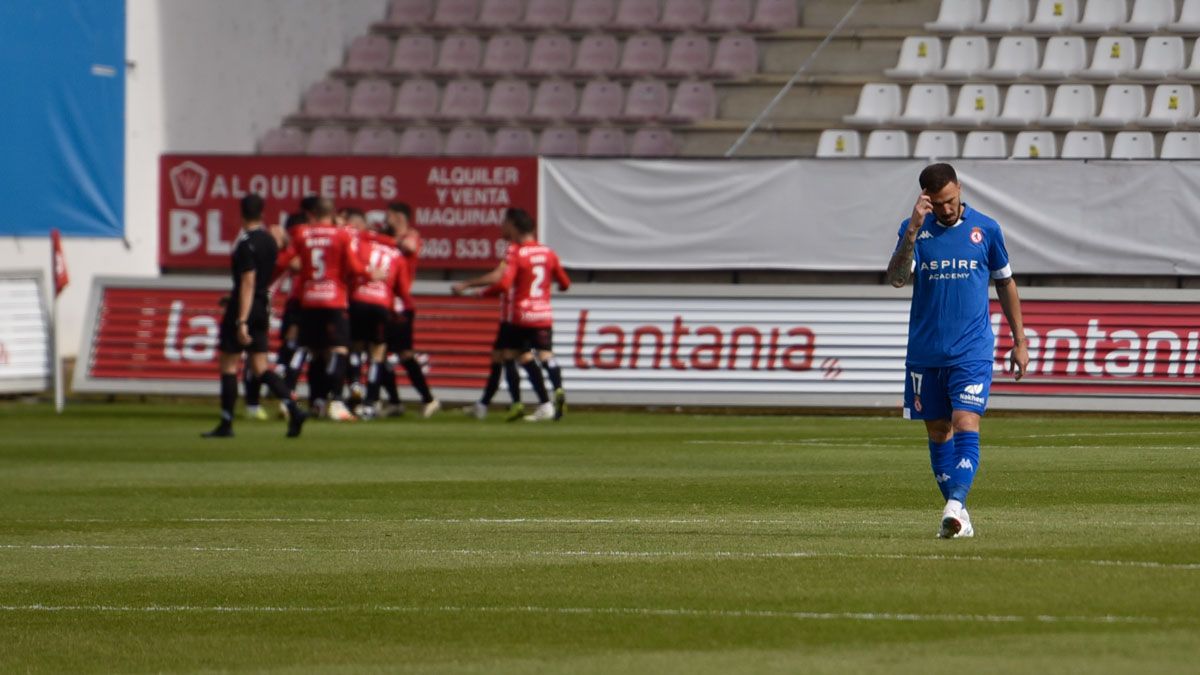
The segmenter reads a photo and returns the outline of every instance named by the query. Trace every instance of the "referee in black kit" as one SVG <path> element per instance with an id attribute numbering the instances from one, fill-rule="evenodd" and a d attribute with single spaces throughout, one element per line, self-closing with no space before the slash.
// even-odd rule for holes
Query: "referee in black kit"
<path id="1" fill-rule="evenodd" d="M 219 351 L 221 420 L 213 430 L 202 435 L 206 437 L 233 437 L 232 423 L 238 388 L 238 369 L 243 351 L 248 354 L 248 365 L 273 394 L 287 407 L 288 415 L 287 437 L 299 436 L 306 417 L 294 401 L 291 390 L 275 372 L 268 368 L 268 339 L 270 312 L 269 292 L 278 253 L 278 246 L 274 237 L 265 230 L 262 220 L 264 201 L 260 195 L 250 194 L 240 201 L 243 229 L 235 243 L 232 255 L 233 292 L 226 306 L 219 332 Z"/>

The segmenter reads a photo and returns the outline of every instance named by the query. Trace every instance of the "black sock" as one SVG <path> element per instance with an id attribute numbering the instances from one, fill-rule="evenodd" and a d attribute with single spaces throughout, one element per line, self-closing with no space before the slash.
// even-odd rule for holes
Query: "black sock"
<path id="1" fill-rule="evenodd" d="M 357 352 L 353 352 L 348 355 L 348 361 L 346 381 L 347 385 L 351 385 L 361 382 L 362 378 L 362 366 L 366 360 L 362 354 Z"/>
<path id="2" fill-rule="evenodd" d="M 328 364 L 324 356 L 314 354 L 310 357 L 307 370 L 309 387 L 309 401 L 326 400 L 329 388 L 327 372 Z"/>
<path id="3" fill-rule="evenodd" d="M 416 389 L 424 403 L 429 403 L 434 400 L 421 366 L 415 357 L 411 357 L 401 362 L 407 374 L 411 384 Z"/>
<path id="4" fill-rule="evenodd" d="M 488 378 L 482 395 L 479 402 L 486 406 L 490 404 L 499 387 L 501 375 L 502 367 L 500 363 L 492 362 L 490 368 Z"/>
<path id="5" fill-rule="evenodd" d="M 372 362 L 368 369 L 365 405 L 372 406 L 378 402 L 380 393 L 383 368 L 381 364 Z"/>
<path id="6" fill-rule="evenodd" d="M 329 388 L 328 397 L 330 401 L 341 401 L 343 398 L 343 393 L 347 370 L 347 355 L 341 353 L 335 352 L 330 355 L 329 367 L 326 370 Z"/>
<path id="7" fill-rule="evenodd" d="M 243 395 L 246 406 L 258 406 L 261 402 L 261 382 L 259 377 L 255 375 L 251 366 L 247 363 L 243 369 Z"/>
<path id="8" fill-rule="evenodd" d="M 296 351 L 297 347 L 295 342 L 289 342 L 285 341 L 280 347 L 279 351 L 277 352 L 275 361 L 276 367 L 281 369 L 281 372 L 286 373 L 292 359 Z"/>
<path id="9" fill-rule="evenodd" d="M 561 369 L 556 359 L 553 357 L 541 363 L 545 369 L 554 390 L 563 389 L 563 383 Z"/>
<path id="10" fill-rule="evenodd" d="M 520 383 L 520 378 L 515 361 L 509 360 L 503 363 L 505 377 L 513 404 L 521 402 Z"/>
<path id="11" fill-rule="evenodd" d="M 268 368 L 259 378 L 264 385 L 294 414 L 296 409 L 296 404 L 292 395 L 293 391 L 278 374 Z"/>
<path id="12" fill-rule="evenodd" d="M 381 386 L 388 396 L 389 403 L 393 405 L 399 405 L 401 401 L 396 381 L 395 371 L 393 365 L 385 359 L 380 365 L 382 369 L 381 376 Z"/>
<path id="13" fill-rule="evenodd" d="M 294 350 L 288 360 L 284 362 L 285 372 L 285 382 L 289 388 L 294 391 L 297 385 L 305 363 L 308 358 L 308 351 L 302 348 Z"/>
<path id="14" fill-rule="evenodd" d="M 545 383 L 540 365 L 534 359 L 522 364 L 536 395 L 540 403 L 545 404 L 550 400 L 545 386 Z"/>
<path id="15" fill-rule="evenodd" d="M 222 424 L 232 425 L 238 389 L 238 377 L 234 374 L 228 374 L 222 373 L 220 377 L 220 403 Z"/>

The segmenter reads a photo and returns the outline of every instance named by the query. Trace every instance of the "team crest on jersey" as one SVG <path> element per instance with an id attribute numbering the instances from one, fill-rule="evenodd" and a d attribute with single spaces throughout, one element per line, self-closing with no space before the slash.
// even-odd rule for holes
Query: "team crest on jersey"
<path id="1" fill-rule="evenodd" d="M 914 401 L 913 405 L 914 409 L 917 413 L 921 413 L 923 409 L 922 403 L 919 395 L 914 396 Z"/>
<path id="2" fill-rule="evenodd" d="M 984 238 L 982 230 L 978 227 L 973 227 L 970 234 L 970 239 L 973 243 L 978 244 L 982 243 Z"/>

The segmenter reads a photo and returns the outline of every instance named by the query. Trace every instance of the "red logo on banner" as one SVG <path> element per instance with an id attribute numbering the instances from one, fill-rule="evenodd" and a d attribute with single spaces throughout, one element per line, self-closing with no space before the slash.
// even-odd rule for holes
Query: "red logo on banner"
<path id="1" fill-rule="evenodd" d="M 181 206 L 198 206 L 204 197 L 209 172 L 197 163 L 188 161 L 181 164 L 170 171 L 170 183 L 176 203 Z"/>
<path id="2" fill-rule="evenodd" d="M 54 279 L 55 296 L 61 295 L 62 290 L 69 284 L 69 277 L 61 241 L 61 235 L 58 229 L 55 228 L 50 231 L 51 238 L 52 254 L 52 268 Z"/>

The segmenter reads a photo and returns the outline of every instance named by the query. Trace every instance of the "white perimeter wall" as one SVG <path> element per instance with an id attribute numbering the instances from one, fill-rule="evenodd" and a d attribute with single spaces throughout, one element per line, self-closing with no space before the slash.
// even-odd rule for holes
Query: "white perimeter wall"
<path id="1" fill-rule="evenodd" d="M 346 44 L 385 14 L 386 0 L 127 0 L 127 57 L 126 128 L 125 207 L 127 243 L 104 239 L 69 238 L 63 242 L 72 280 L 60 302 L 58 346 L 64 356 L 75 356 L 80 343 L 86 303 L 92 278 L 98 275 L 158 275 L 158 159 L 163 152 L 253 152 L 257 136 L 297 109 L 302 90 L 341 62 Z M 49 242 L 40 238 L 0 238 L 0 270 L 48 268 Z"/>

